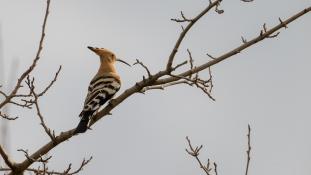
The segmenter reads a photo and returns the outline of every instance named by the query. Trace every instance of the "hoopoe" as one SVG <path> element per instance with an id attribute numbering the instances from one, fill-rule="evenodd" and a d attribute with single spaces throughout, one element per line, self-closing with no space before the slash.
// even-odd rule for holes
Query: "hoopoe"
<path id="1" fill-rule="evenodd" d="M 79 116 L 81 117 L 80 122 L 74 132 L 74 134 L 80 133 L 84 133 L 88 128 L 88 124 L 91 117 L 95 114 L 98 109 L 114 96 L 120 88 L 121 84 L 120 76 L 116 73 L 115 62 L 118 61 L 124 62 L 121 60 L 117 59 L 114 53 L 106 49 L 102 48 L 96 48 L 88 46 L 89 49 L 97 54 L 100 58 L 100 65 L 99 69 L 97 73 L 91 81 L 88 88 L 88 92 L 84 103 L 84 107 L 82 111 Z"/>

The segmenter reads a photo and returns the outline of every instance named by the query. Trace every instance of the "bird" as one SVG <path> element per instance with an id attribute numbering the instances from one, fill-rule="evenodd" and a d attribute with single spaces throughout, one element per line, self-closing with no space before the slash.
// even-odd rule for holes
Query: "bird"
<path id="1" fill-rule="evenodd" d="M 115 54 L 111 51 L 107 49 L 88 46 L 88 48 L 100 57 L 100 66 L 98 71 L 89 84 L 87 96 L 86 96 L 83 109 L 79 115 L 81 119 L 78 125 L 74 131 L 74 134 L 82 133 L 86 132 L 88 128 L 88 124 L 90 120 L 96 113 L 99 109 L 102 106 L 108 101 L 113 98 L 113 97 L 119 90 L 121 86 L 121 81 L 120 77 L 117 72 L 115 66 L 116 61 L 120 61 L 128 64 L 122 60 L 117 59 Z"/>

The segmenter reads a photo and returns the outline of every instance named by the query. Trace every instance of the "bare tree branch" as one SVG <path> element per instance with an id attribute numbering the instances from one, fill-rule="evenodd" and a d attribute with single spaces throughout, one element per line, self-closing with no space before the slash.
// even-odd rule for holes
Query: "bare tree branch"
<path id="1" fill-rule="evenodd" d="M 216 162 L 214 162 L 214 167 L 215 175 L 218 175 L 217 166 Z"/>
<path id="2" fill-rule="evenodd" d="M 143 88 L 143 89 L 139 92 L 144 93 L 149 90 L 155 90 L 155 89 L 159 90 L 163 90 L 167 87 L 176 85 L 181 84 L 186 84 L 192 86 L 193 84 L 186 80 L 179 80 L 181 81 L 176 81 L 168 83 L 162 85 L 148 86 Z"/>
<path id="3" fill-rule="evenodd" d="M 203 16 L 211 9 L 216 6 L 218 6 L 221 1 L 222 0 L 217 0 L 213 2 L 210 1 L 210 3 L 206 9 L 205 9 L 199 14 L 194 18 L 193 19 L 189 19 L 188 22 L 189 22 L 187 26 L 184 28 L 176 42 L 175 45 L 168 58 L 167 67 L 166 65 L 166 70 L 170 72 L 172 67 L 173 61 L 177 52 L 178 52 L 179 47 L 187 33 L 198 20 Z M 186 16 L 185 18 L 182 12 L 183 19 L 187 19 Z"/>
<path id="4" fill-rule="evenodd" d="M 208 53 L 206 53 L 207 56 L 213 60 L 215 59 L 217 59 Z"/>
<path id="5" fill-rule="evenodd" d="M 7 166 L 11 168 L 11 170 L 15 169 L 15 165 L 13 161 L 11 161 L 8 155 L 4 150 L 0 144 L 0 153 Z"/>
<path id="6" fill-rule="evenodd" d="M 177 22 L 192 22 L 192 19 L 190 19 L 186 18 L 183 12 L 183 11 L 180 12 L 182 19 L 173 18 L 170 20 Z M 184 30 L 184 29 L 182 26 L 183 30 Z"/>
<path id="7" fill-rule="evenodd" d="M 219 9 L 220 3 L 222 1 L 220 1 L 216 4 L 215 11 L 216 12 L 219 14 L 225 13 L 224 12 L 224 10 Z"/>
<path id="8" fill-rule="evenodd" d="M 31 81 L 29 76 L 27 76 L 26 83 L 28 87 L 30 90 L 31 94 L 33 98 L 29 101 L 26 101 L 26 102 L 34 104 L 37 112 L 37 114 L 41 122 L 40 124 L 41 124 L 44 129 L 46 133 L 51 139 L 53 142 L 55 138 L 55 132 L 48 127 L 47 126 L 45 122 L 42 114 L 40 109 L 39 102 L 39 96 L 47 92 L 47 91 L 52 85 L 56 80 L 58 74 L 61 68 L 62 67 L 60 67 L 51 83 L 46 87 L 44 91 L 39 94 L 35 92 L 35 84 L 34 86 L 35 81 L 34 76 Z"/>
<path id="9" fill-rule="evenodd" d="M 32 101 L 32 100 L 21 99 L 21 101 L 20 102 L 12 101 L 8 102 L 11 104 L 24 108 L 32 109 L 33 102 Z"/>
<path id="10" fill-rule="evenodd" d="M 9 96 L 7 95 L 6 94 L 6 93 L 0 90 L 0 94 L 4 96 L 6 98 Z M 1 85 L 0 87 L 2 87 Z"/>
<path id="11" fill-rule="evenodd" d="M 186 83 L 191 86 L 195 85 L 195 86 L 203 91 L 208 97 L 214 101 L 216 100 L 214 99 L 216 98 L 212 97 L 211 92 L 213 87 L 212 80 L 211 70 L 209 69 L 210 78 L 208 80 L 204 80 L 200 78 L 199 77 L 198 73 L 197 72 L 194 78 L 182 77 L 181 77 L 177 75 L 173 75 L 171 74 L 170 76 L 175 77 L 186 80 L 190 83 Z"/>
<path id="12" fill-rule="evenodd" d="M 42 92 L 34 94 L 34 76 L 30 82 L 29 75 L 27 75 L 25 82 L 28 88 L 29 92 L 26 94 L 17 94 L 14 96 L 16 100 L 11 99 L 8 103 L 13 104 L 20 107 L 25 108 L 32 109 L 32 107 L 35 102 L 35 94 L 37 97 L 37 99 L 45 94 L 52 86 L 56 81 L 61 69 L 61 66 L 60 66 L 53 79 L 44 89 Z"/>
<path id="13" fill-rule="evenodd" d="M 173 77 L 158 79 L 163 76 L 167 75 L 171 72 L 166 69 L 155 74 L 150 78 L 136 83 L 133 87 L 129 88 L 116 98 L 114 99 L 114 103 L 107 106 L 102 110 L 97 113 L 92 119 L 90 125 L 93 125 L 97 121 L 106 115 L 109 114 L 112 109 L 122 102 L 127 98 L 133 94 L 141 91 L 145 87 L 150 86 L 161 85 L 175 81 L 181 79 L 177 77 Z M 217 58 L 202 65 L 182 73 L 177 76 L 184 77 L 188 76 L 191 74 L 196 73 L 203 70 L 224 60 L 236 54 L 254 44 L 264 39 L 271 34 L 282 28 L 284 24 L 279 24 L 269 30 L 261 36 L 259 36 L 240 46 L 228 52 Z M 309 7 L 296 14 L 284 21 L 285 24 L 289 24 L 291 22 L 295 20 L 301 16 L 311 11 L 311 7 Z M 172 58 L 176 53 L 178 51 L 173 49 L 172 53 L 171 53 L 169 58 Z M 180 43 L 182 39 L 179 38 L 177 42 L 178 44 L 174 46 L 178 47 Z"/>
<path id="14" fill-rule="evenodd" d="M 74 129 L 64 132 L 61 132 L 60 135 L 59 135 L 55 137 L 55 141 L 51 141 L 46 144 L 28 157 L 32 159 L 25 159 L 23 162 L 16 164 L 16 169 L 15 172 L 13 172 L 9 172 L 11 173 L 8 175 L 14 175 L 14 173 L 16 172 L 20 172 L 24 171 L 34 162 L 30 161 L 31 160 L 35 160 L 39 159 L 42 155 L 44 155 L 59 144 L 69 139 L 73 136 Z"/>
<path id="15" fill-rule="evenodd" d="M 25 156 L 29 161 L 34 162 L 47 162 L 53 157 L 51 156 L 50 156 L 46 158 L 43 158 L 41 155 L 38 159 L 34 159 L 29 156 L 28 151 L 29 150 L 19 149 L 17 151 L 23 152 Z"/>
<path id="16" fill-rule="evenodd" d="M 241 37 L 242 41 L 244 44 L 248 42 L 247 41 L 242 35 Z"/>
<path id="17" fill-rule="evenodd" d="M 215 175 L 218 175 L 217 166 L 216 162 L 213 163 L 213 168 L 211 167 L 210 166 L 210 161 L 208 158 L 208 162 L 205 166 L 202 162 L 199 157 L 199 152 L 202 148 L 203 147 L 202 145 L 194 147 L 194 145 L 193 147 L 190 140 L 187 136 L 186 138 L 188 143 L 189 149 L 190 150 L 186 149 L 186 152 L 190 155 L 195 158 L 199 165 L 204 171 L 206 175 L 211 175 L 211 170 L 214 168 L 214 171 Z M 248 139 L 247 145 L 248 147 L 246 152 L 247 154 L 247 162 L 246 166 L 245 175 L 249 175 L 248 174 L 250 159 L 251 144 L 250 143 L 250 136 L 251 128 L 249 124 L 248 126 L 247 141 Z"/>
<path id="18" fill-rule="evenodd" d="M 83 160 L 80 165 L 76 170 L 72 170 L 72 164 L 70 163 L 67 168 L 63 172 L 59 171 L 55 171 L 55 170 L 50 171 L 47 165 L 47 163 L 50 159 L 52 157 L 48 157 L 48 159 L 44 159 L 44 161 L 39 161 L 42 162 L 42 169 L 40 166 L 36 168 L 28 168 L 24 171 L 31 172 L 32 172 L 36 174 L 37 175 L 74 175 L 80 173 L 87 164 L 89 164 L 92 159 L 92 157 L 86 160 L 87 159 L 83 159 Z M 11 168 L 4 168 L 0 167 L 0 172 L 3 171 L 11 171 Z M 22 152 L 26 152 L 26 154 L 28 154 L 27 151 L 23 150 Z"/>
<path id="19" fill-rule="evenodd" d="M 50 2 L 50 0 L 47 0 L 47 4 L 44 18 L 41 32 L 41 36 L 39 44 L 39 47 L 36 54 L 35 58 L 32 63 L 30 67 L 22 74 L 18 80 L 16 85 L 15 86 L 15 87 L 10 94 L 6 97 L 4 101 L 0 103 L 0 109 L 5 105 L 10 102 L 12 98 L 14 98 L 18 91 L 21 86 L 21 84 L 26 77 L 32 72 L 35 67 L 37 62 L 40 58 L 40 55 L 43 48 L 43 40 L 44 42 L 46 24 L 49 12 Z"/>
<path id="20" fill-rule="evenodd" d="M 46 133 L 50 138 L 53 141 L 55 141 L 55 134 L 54 130 L 52 130 L 48 127 L 47 126 L 41 113 L 39 105 L 38 98 L 39 96 L 33 92 L 33 96 L 35 97 L 34 103 L 37 111 L 37 114 L 41 122 L 40 124 L 41 124 L 44 129 Z"/>
<path id="21" fill-rule="evenodd" d="M 186 136 L 187 143 L 188 141 L 189 151 L 187 148 L 186 151 L 187 153 L 195 158 L 199 165 L 203 170 L 206 174 L 207 175 L 211 175 L 211 172 L 212 168 L 210 166 L 210 161 L 208 158 L 208 161 L 206 165 L 203 164 L 201 160 L 200 160 L 198 156 L 199 156 L 199 151 L 202 149 L 203 145 L 197 146 L 194 148 L 191 143 L 190 139 L 187 137 Z M 217 175 L 217 167 L 216 163 L 213 163 L 214 167 L 214 170 L 216 174 Z"/>
<path id="22" fill-rule="evenodd" d="M 187 50 L 189 57 L 190 70 L 194 68 L 193 61 L 194 63 L 194 60 L 191 53 L 189 49 L 187 49 Z M 192 76 L 192 74 L 190 74 L 189 77 L 190 79 Z"/>
<path id="23" fill-rule="evenodd" d="M 37 95 L 39 97 L 44 95 L 51 87 L 56 81 L 60 72 L 62 68 L 61 64 L 59 67 L 59 68 L 55 74 L 55 75 L 53 79 L 43 91 Z"/>
<path id="24" fill-rule="evenodd" d="M 258 36 L 234 49 L 206 63 L 196 67 L 196 68 L 186 71 L 178 75 L 181 77 L 189 76 L 191 74 L 199 72 L 220 62 L 229 58 L 234 55 L 235 55 L 239 53 L 243 50 L 267 38 L 277 31 L 284 27 L 298 18 L 311 11 L 311 7 L 307 7 L 309 8 L 304 9 L 296 14 L 288 18 L 288 19 L 277 25 L 261 35 Z M 168 77 L 170 78 L 166 78 L 160 79 L 153 83 L 155 85 L 163 84 L 174 81 L 178 80 L 180 78 L 172 77 Z"/>
<path id="25" fill-rule="evenodd" d="M 1 112 L 0 110 L 0 117 L 1 117 L 8 120 L 15 120 L 19 117 L 11 117 L 6 114 L 2 113 Z"/>
<path id="26" fill-rule="evenodd" d="M 285 23 L 284 23 L 281 18 L 278 18 L 280 23 L 285 29 L 288 28 L 287 25 L 286 21 Z"/>
<path id="27" fill-rule="evenodd" d="M 251 128 L 249 124 L 248 126 L 248 132 L 247 136 L 248 142 L 248 148 L 246 152 L 247 154 L 247 162 L 246 166 L 245 175 L 248 175 L 249 166 L 250 160 L 250 153 L 251 149 L 250 138 Z"/>
<path id="28" fill-rule="evenodd" d="M 137 65 L 138 64 L 142 66 L 146 71 L 148 75 L 148 77 L 151 77 L 152 76 L 147 66 L 144 65 L 140 60 L 136 59 L 136 62 L 132 65 Z"/>
<path id="29" fill-rule="evenodd" d="M 84 169 L 82 168 L 84 167 L 91 161 L 93 157 L 91 156 L 88 160 L 84 159 L 83 160 L 81 164 L 78 169 L 72 172 L 70 172 L 71 168 L 71 163 L 68 167 L 62 174 L 67 175 L 72 175 L 77 174 Z"/>

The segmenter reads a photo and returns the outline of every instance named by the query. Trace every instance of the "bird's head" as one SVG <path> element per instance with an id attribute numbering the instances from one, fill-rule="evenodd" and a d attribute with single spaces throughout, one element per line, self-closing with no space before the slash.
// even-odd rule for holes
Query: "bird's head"
<path id="1" fill-rule="evenodd" d="M 129 66 L 131 66 L 128 63 L 118 58 L 116 58 L 116 56 L 113 52 L 109 50 L 104 48 L 100 48 L 88 46 L 89 49 L 97 54 L 100 58 L 101 62 L 105 62 L 103 61 L 110 63 L 115 63 L 117 61 L 121 62 Z"/>
<path id="2" fill-rule="evenodd" d="M 114 53 L 109 50 L 104 48 L 100 48 L 88 46 L 89 49 L 94 52 L 100 57 L 101 61 L 101 62 L 106 61 L 110 63 L 114 63 L 116 61 L 116 57 Z"/>

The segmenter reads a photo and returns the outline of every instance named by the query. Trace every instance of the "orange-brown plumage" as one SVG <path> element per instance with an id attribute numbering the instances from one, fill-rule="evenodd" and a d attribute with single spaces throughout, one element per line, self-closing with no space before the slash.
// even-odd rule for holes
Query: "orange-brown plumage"
<path id="1" fill-rule="evenodd" d="M 107 49 L 101 48 L 87 47 L 91 50 L 97 54 L 100 58 L 100 66 L 97 73 L 91 81 L 88 89 L 88 93 L 84 103 L 84 108 L 80 114 L 81 120 L 75 131 L 75 134 L 85 132 L 87 129 L 88 123 L 91 117 L 98 111 L 100 107 L 113 97 L 120 88 L 121 84 L 120 76 L 116 73 L 115 63 L 117 60 L 115 54 Z"/>
<path id="2" fill-rule="evenodd" d="M 91 47 L 89 46 L 88 48 L 97 54 L 100 58 L 100 66 L 98 71 L 94 78 L 96 78 L 96 77 L 106 73 L 110 73 L 114 75 L 119 81 L 120 79 L 119 74 L 118 76 L 115 66 L 116 60 L 116 55 L 111 51 L 107 49 L 103 48 L 97 48 Z"/>

